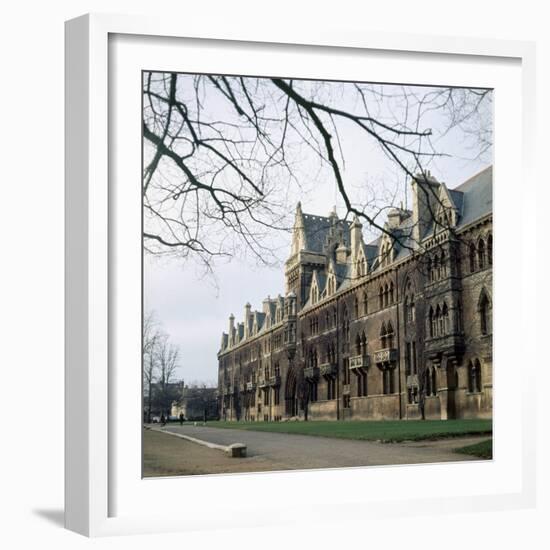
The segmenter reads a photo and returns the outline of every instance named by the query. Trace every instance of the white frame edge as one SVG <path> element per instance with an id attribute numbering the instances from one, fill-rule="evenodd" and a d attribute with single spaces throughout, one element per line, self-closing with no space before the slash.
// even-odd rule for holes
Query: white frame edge
<path id="1" fill-rule="evenodd" d="M 83 16 L 66 22 L 65 64 L 66 70 L 65 101 L 65 170 L 66 214 L 65 263 L 65 524 L 66 528 L 87 536 L 95 536 L 160 531 L 178 531 L 186 529 L 180 522 L 155 520 L 149 525 L 136 525 L 131 518 L 109 517 L 108 502 L 109 486 L 108 359 L 108 249 L 108 35 L 112 33 L 212 39 L 409 51 L 447 54 L 521 58 L 524 102 L 523 169 L 524 182 L 534 178 L 535 78 L 535 43 L 475 38 L 440 37 L 372 32 L 361 29 L 284 29 L 259 31 L 224 26 L 215 21 L 193 21 L 189 26 L 163 18 L 103 14 Z M 445 501 L 444 512 L 481 509 L 488 505 L 495 509 L 528 507 L 534 505 L 535 485 L 535 442 L 533 430 L 524 430 L 523 451 L 523 487 L 520 495 L 477 498 L 475 504 L 458 499 Z M 534 399 L 524 399 L 524 417 L 535 418 L 536 404 Z M 524 384 L 534 388 L 534 369 L 527 369 Z M 380 503 L 378 515 L 383 516 L 390 508 L 387 503 Z"/>
<path id="2" fill-rule="evenodd" d="M 107 517 L 108 479 L 108 231 L 107 114 L 107 35 L 101 25 L 94 25 L 90 16 L 84 16 L 66 23 L 66 43 L 65 66 L 66 70 L 65 107 L 66 194 L 65 375 L 65 527 L 88 536 L 98 534 L 98 528 Z"/>

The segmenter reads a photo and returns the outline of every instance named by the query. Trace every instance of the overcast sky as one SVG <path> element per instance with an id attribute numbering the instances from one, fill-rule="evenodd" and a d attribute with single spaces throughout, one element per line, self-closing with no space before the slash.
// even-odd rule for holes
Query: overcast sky
<path id="1" fill-rule="evenodd" d="M 194 381 L 215 383 L 217 379 L 217 355 L 220 345 L 222 330 L 227 332 L 229 315 L 234 312 L 237 323 L 243 320 L 244 304 L 249 301 L 254 309 L 261 309 L 264 297 L 284 294 L 284 264 L 290 248 L 291 234 L 279 231 L 275 237 L 280 265 L 274 268 L 260 267 L 252 260 L 234 258 L 229 261 L 217 262 L 215 270 L 215 279 L 204 276 L 202 270 L 190 260 L 183 264 L 173 259 L 144 256 L 144 300 L 146 311 L 153 310 L 158 321 L 170 336 L 172 342 L 179 347 L 180 361 L 176 377 L 190 383 Z M 344 128 L 340 131 L 342 146 L 346 154 L 344 177 L 345 182 L 366 195 L 378 186 L 392 184 L 404 179 L 375 146 L 362 148 L 355 146 L 358 138 L 350 128 Z M 454 131 L 442 138 L 438 144 L 448 157 L 440 158 L 430 166 L 431 172 L 450 188 L 454 188 L 490 163 L 490 153 L 477 160 L 469 160 L 473 155 L 460 132 Z M 343 214 L 342 201 L 338 199 L 335 186 L 330 179 L 330 173 L 318 175 L 314 181 L 305 182 L 300 198 L 303 212 L 326 216 L 335 205 L 339 214 Z M 436 126 L 441 122 L 436 117 L 431 122 Z M 406 202 L 408 197 L 404 195 L 397 198 Z M 304 166 L 311 160 L 304 158 Z M 401 184 L 401 193 L 405 186 Z"/>

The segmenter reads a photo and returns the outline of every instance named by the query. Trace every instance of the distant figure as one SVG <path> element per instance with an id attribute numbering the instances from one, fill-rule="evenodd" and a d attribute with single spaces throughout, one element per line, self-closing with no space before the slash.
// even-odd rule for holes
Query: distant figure
<path id="1" fill-rule="evenodd" d="M 183 425 L 184 417 L 183 413 L 181 412 L 179 416 L 180 427 L 181 426 Z"/>
<path id="2" fill-rule="evenodd" d="M 166 418 L 163 413 L 161 416 L 161 417 L 160 421 L 162 426 L 165 426 L 166 424 Z"/>

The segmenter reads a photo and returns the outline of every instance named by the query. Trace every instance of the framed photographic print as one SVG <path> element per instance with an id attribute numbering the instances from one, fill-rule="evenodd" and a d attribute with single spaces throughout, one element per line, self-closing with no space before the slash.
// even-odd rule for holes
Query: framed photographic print
<path id="1" fill-rule="evenodd" d="M 511 254 L 524 246 L 522 201 L 531 182 L 533 46 L 527 43 L 329 30 L 300 33 L 282 29 L 271 36 L 199 25 L 190 29 L 166 19 L 89 15 L 66 23 L 67 123 L 66 527 L 89 536 L 303 521 L 405 514 L 415 502 L 428 512 L 529 506 L 534 501 L 534 436 L 526 419 L 533 404 L 526 389 L 533 386 L 533 349 L 513 336 L 527 318 L 521 301 L 528 283 L 505 269 Z M 182 494 L 195 503 L 182 512 Z"/>

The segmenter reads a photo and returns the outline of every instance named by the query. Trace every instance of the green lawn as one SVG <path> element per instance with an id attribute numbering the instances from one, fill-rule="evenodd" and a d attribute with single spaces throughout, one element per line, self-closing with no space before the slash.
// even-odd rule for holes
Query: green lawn
<path id="1" fill-rule="evenodd" d="M 492 433 L 492 420 L 436 420 L 360 421 L 316 421 L 300 422 L 296 421 L 284 422 L 235 422 L 213 421 L 207 422 L 207 426 L 222 428 L 297 434 L 348 439 L 371 440 L 389 442 L 412 440 L 439 439 L 443 438 Z"/>
<path id="2" fill-rule="evenodd" d="M 475 444 L 455 449 L 455 453 L 456 452 L 469 455 L 474 456 L 485 459 L 492 459 L 492 438 Z"/>

